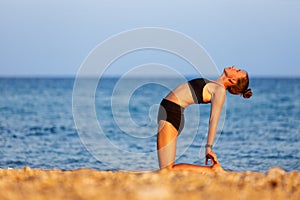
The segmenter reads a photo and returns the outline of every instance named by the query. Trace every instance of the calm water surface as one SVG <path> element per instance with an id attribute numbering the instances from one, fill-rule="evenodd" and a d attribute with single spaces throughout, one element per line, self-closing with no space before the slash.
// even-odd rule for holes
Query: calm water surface
<path id="1" fill-rule="evenodd" d="M 86 96 L 82 95 L 82 119 L 87 128 L 83 130 L 76 130 L 72 109 L 72 96 L 74 79 L 70 78 L 0 78 L 0 168 L 21 168 L 25 166 L 48 169 L 56 168 L 65 169 L 74 169 L 84 167 L 106 170 L 118 170 L 123 169 L 138 170 L 157 169 L 156 146 L 156 117 L 158 105 L 163 97 L 168 93 L 169 89 L 159 83 L 167 81 L 173 87 L 180 82 L 174 79 L 162 80 L 154 79 L 145 84 L 133 79 L 121 83 L 125 88 L 135 88 L 129 95 L 127 90 L 119 90 L 114 87 L 118 79 L 110 78 L 101 80 L 97 88 L 94 102 L 96 119 L 105 137 L 100 137 L 91 121 L 85 115 L 86 111 L 84 105 Z M 266 78 L 253 78 L 250 83 L 254 93 L 252 98 L 246 100 L 238 96 L 228 95 L 221 119 L 214 149 L 223 167 L 228 170 L 239 171 L 259 171 L 264 172 L 273 166 L 279 166 L 288 171 L 300 170 L 300 79 Z M 193 105 L 185 109 L 186 125 L 178 140 L 177 162 L 195 163 L 204 165 L 204 147 L 207 129 L 210 105 Z"/>

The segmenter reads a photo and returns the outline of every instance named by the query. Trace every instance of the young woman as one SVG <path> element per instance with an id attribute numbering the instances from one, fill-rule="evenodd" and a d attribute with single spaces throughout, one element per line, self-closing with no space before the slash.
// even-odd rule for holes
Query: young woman
<path id="1" fill-rule="evenodd" d="M 165 97 L 161 102 L 158 117 L 158 125 L 157 144 L 159 164 L 161 169 L 180 170 L 186 170 L 198 172 L 219 171 L 223 171 L 212 148 L 222 107 L 224 103 L 227 89 L 231 94 L 240 94 L 245 98 L 249 98 L 253 95 L 251 89 L 248 89 L 249 83 L 248 73 L 233 66 L 231 67 L 225 68 L 222 74 L 217 80 L 213 81 L 201 78 L 189 81 L 178 86 Z M 212 159 L 212 166 L 201 166 L 190 164 L 174 164 L 176 153 L 176 144 L 177 138 L 183 128 L 184 122 L 184 117 L 183 112 L 186 107 L 192 104 L 199 104 L 201 103 L 211 103 L 211 109 L 210 114 L 206 148 L 206 165 L 208 164 L 208 160 Z"/>

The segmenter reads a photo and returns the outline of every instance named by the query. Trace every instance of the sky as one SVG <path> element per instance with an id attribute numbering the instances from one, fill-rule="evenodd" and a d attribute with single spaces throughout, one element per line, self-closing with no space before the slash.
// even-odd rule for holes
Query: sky
<path id="1" fill-rule="evenodd" d="M 300 0 L 187 0 L 183 1 L 175 0 L 170 1 L 153 0 L 149 1 L 133 0 L 120 1 L 112 0 L 50 0 L 18 0 L 0 0 L 0 76 L 75 76 L 83 62 L 94 48 L 108 38 L 125 31 L 143 27 L 158 27 L 177 31 L 188 36 L 203 46 L 221 72 L 224 67 L 235 65 L 247 70 L 251 76 L 275 76 L 300 77 Z M 184 63 L 173 56 L 160 55 L 159 51 L 152 53 L 147 52 L 126 58 L 120 59 L 110 71 L 113 75 L 121 72 L 117 69 L 127 65 L 128 69 L 139 64 L 154 62 L 161 62 L 186 73 L 194 73 Z M 159 72 L 152 72 L 154 75 Z"/>

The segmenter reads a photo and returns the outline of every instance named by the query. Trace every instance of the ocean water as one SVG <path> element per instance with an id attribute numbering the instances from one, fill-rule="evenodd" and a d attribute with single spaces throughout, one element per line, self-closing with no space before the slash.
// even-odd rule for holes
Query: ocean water
<path id="1" fill-rule="evenodd" d="M 80 84 L 86 84 L 76 96 L 73 90 L 74 78 L 0 78 L 0 168 L 21 168 L 25 166 L 47 169 L 57 168 L 65 170 L 85 167 L 103 170 L 150 170 L 159 169 L 156 154 L 156 133 L 157 127 L 156 118 L 159 102 L 173 88 L 182 81 L 170 78 L 160 79 L 130 79 L 121 81 L 117 78 L 102 78 L 95 89 L 91 85 L 95 84 L 95 80 L 88 79 Z M 253 171 L 266 172 L 270 167 L 278 166 L 288 171 L 300 170 L 300 79 L 294 78 L 252 78 L 250 84 L 253 91 L 253 98 L 247 99 L 228 94 L 219 125 L 219 129 L 215 139 L 214 151 L 217 155 L 221 164 L 226 170 L 235 171 Z M 204 105 L 193 105 L 185 109 L 185 126 L 177 142 L 177 153 L 176 162 L 194 163 L 204 165 L 205 160 L 203 151 L 207 132 L 210 104 Z"/>

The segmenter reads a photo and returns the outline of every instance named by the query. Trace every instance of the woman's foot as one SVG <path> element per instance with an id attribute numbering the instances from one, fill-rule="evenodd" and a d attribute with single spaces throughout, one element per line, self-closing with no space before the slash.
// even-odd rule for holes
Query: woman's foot
<path id="1" fill-rule="evenodd" d="M 216 162 L 212 167 L 212 170 L 216 172 L 225 172 L 225 171 L 219 163 L 220 162 Z"/>
<path id="2" fill-rule="evenodd" d="M 215 153 L 211 151 L 211 152 L 208 153 L 206 157 L 206 159 L 211 159 L 212 161 L 212 170 L 216 172 L 225 172 L 225 171 L 220 164 Z"/>

